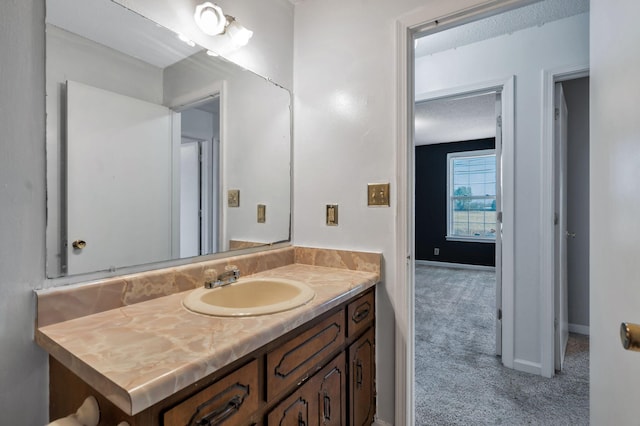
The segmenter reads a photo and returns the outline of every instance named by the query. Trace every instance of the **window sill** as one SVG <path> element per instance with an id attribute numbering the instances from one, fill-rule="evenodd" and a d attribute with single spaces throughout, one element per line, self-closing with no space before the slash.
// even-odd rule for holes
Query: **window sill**
<path id="1" fill-rule="evenodd" d="M 447 241 L 464 242 L 488 243 L 495 243 L 495 238 L 467 237 L 447 236 L 445 237 Z"/>

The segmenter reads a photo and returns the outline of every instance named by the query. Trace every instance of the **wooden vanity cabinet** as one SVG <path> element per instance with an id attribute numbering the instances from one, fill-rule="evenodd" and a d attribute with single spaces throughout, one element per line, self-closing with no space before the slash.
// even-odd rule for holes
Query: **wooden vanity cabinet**
<path id="1" fill-rule="evenodd" d="M 375 410 L 375 303 L 374 288 L 350 300 L 199 381 L 134 416 L 127 415 L 54 359 L 50 357 L 50 416 L 53 420 L 75 411 L 87 395 L 97 396 L 102 416 L 99 425 L 113 425 L 125 420 L 132 426 L 178 426 L 213 425 L 236 426 L 252 425 L 269 426 L 273 425 L 316 426 L 369 425 L 373 422 Z"/>

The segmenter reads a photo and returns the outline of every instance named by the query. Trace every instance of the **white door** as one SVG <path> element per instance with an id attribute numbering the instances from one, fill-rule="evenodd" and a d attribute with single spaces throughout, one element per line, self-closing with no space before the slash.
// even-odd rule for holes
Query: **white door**
<path id="1" fill-rule="evenodd" d="M 172 177 L 171 112 L 165 107 L 68 80 L 67 90 L 67 274 L 76 274 L 171 259 L 171 219 Z M 73 248 L 74 241 L 87 243 L 84 248 Z"/>
<path id="2" fill-rule="evenodd" d="M 181 258 L 197 256 L 201 254 L 201 196 L 200 145 L 198 141 L 192 141 L 183 139 L 180 149 L 181 160 L 180 165 L 180 255 Z"/>
<path id="3" fill-rule="evenodd" d="M 605 0 L 591 0 L 590 5 L 590 59 L 591 63 L 590 84 L 590 329 L 590 419 L 592 425 L 637 425 L 639 421 L 637 408 L 640 400 L 640 353 L 624 350 L 620 342 L 619 329 L 622 322 L 640 323 L 640 200 L 637 193 L 640 180 L 640 121 L 638 113 L 640 57 L 637 53 L 640 30 L 637 20 L 640 15 L 640 3 L 636 0 L 620 0 L 613 3 Z"/>
<path id="4" fill-rule="evenodd" d="M 556 83 L 554 103 L 555 107 L 554 136 L 554 153 L 555 195 L 554 199 L 556 220 L 555 221 L 555 254 L 554 258 L 555 300 L 555 340 L 554 345 L 555 369 L 561 371 L 563 367 L 565 353 L 568 340 L 568 292 L 567 257 L 567 176 L 568 110 L 561 83 Z"/>

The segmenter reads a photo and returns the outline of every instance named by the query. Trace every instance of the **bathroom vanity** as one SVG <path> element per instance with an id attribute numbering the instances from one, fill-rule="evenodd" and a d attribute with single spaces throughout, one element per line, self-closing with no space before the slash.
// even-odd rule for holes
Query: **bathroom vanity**
<path id="1" fill-rule="evenodd" d="M 187 290 L 54 323 L 68 311 L 63 305 L 65 299 L 77 305 L 91 299 L 86 292 L 109 294 L 108 283 L 103 282 L 38 293 L 40 319 L 36 335 L 37 342 L 50 353 L 50 415 L 52 419 L 65 416 L 74 411 L 88 395 L 94 395 L 100 404 L 101 424 L 110 425 L 125 420 L 131 425 L 252 425 L 292 424 L 301 425 L 371 425 L 375 411 L 375 285 L 379 280 L 380 256 L 375 254 L 290 247 L 251 255 L 239 256 L 217 262 L 238 267 L 245 276 L 299 279 L 315 290 L 315 297 L 303 306 L 275 314 L 237 318 L 214 317 L 190 312 L 181 305 Z M 176 277 L 190 274 L 173 268 L 174 285 L 182 281 Z M 124 284 L 121 300 L 125 300 L 127 290 L 137 286 Z M 198 266 L 200 274 L 209 267 L 221 265 Z M 123 278 L 130 283 L 140 277 Z"/>

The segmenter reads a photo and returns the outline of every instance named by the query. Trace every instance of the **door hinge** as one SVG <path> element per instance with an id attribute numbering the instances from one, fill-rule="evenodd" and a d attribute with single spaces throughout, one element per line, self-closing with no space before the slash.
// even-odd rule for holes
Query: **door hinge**
<path id="1" fill-rule="evenodd" d="M 558 120 L 560 115 L 560 111 L 559 108 L 555 108 L 554 119 L 557 120 Z"/>
<path id="2" fill-rule="evenodd" d="M 502 223 L 503 218 L 503 214 L 500 210 L 500 212 L 497 212 L 497 216 L 496 218 L 497 222 Z"/>
<path id="3" fill-rule="evenodd" d="M 502 320 L 502 311 L 503 310 L 499 309 L 498 308 L 497 313 L 498 320 Z"/>
<path id="4" fill-rule="evenodd" d="M 497 126 L 501 128 L 502 126 L 502 116 L 500 115 L 499 114 L 496 118 L 496 122 Z"/>

